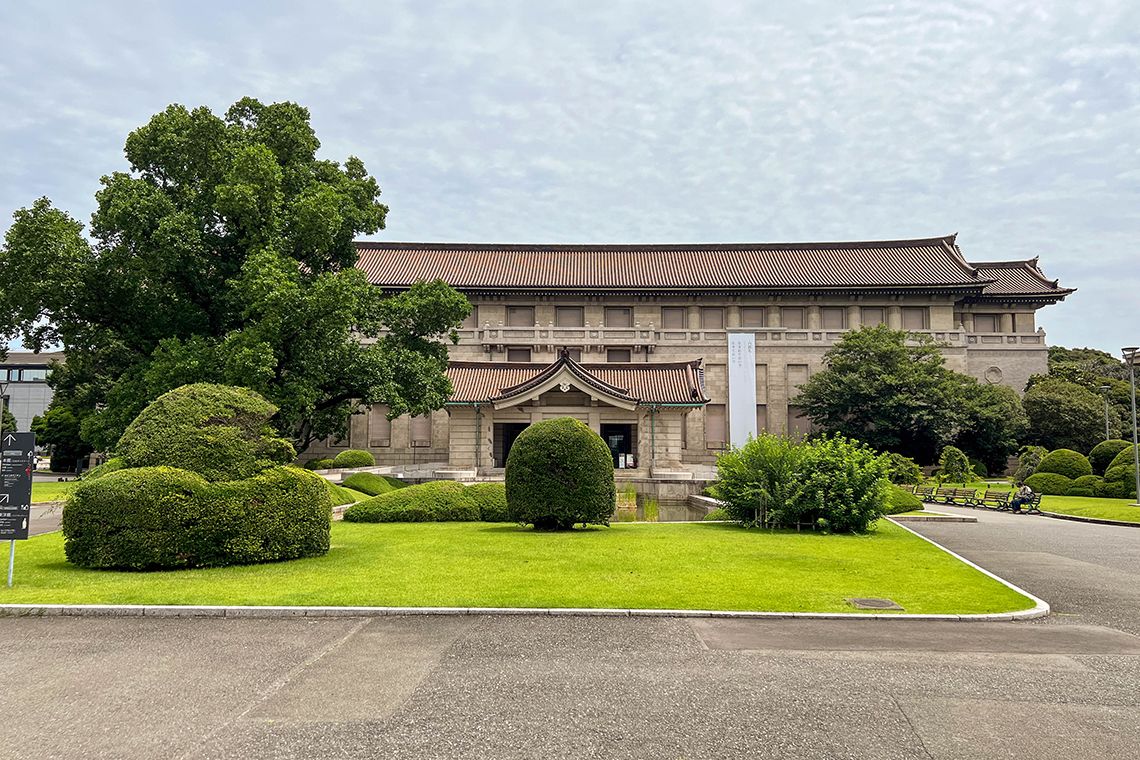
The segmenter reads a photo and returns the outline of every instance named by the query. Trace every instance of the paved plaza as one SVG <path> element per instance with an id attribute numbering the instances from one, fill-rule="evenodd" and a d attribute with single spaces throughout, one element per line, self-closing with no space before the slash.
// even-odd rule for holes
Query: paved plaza
<path id="1" fill-rule="evenodd" d="M 1140 738 L 1140 531 L 983 512 L 977 524 L 919 525 L 920 530 L 1052 602 L 1056 614 L 1045 620 L 1023 623 L 689 620 L 660 618 L 418 617 L 355 619 L 3 619 L 0 755 L 24 758 L 456 758 L 701 758 L 806 757 L 833 758 L 1132 758 Z"/>

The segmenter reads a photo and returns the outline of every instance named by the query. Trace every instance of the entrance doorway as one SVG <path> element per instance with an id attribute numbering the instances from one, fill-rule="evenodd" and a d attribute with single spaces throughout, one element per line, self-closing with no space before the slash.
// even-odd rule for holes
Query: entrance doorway
<path id="1" fill-rule="evenodd" d="M 495 423 L 493 433 L 493 452 L 494 466 L 498 468 L 504 468 L 511 447 L 519 434 L 528 427 L 530 423 Z"/>
<path id="2" fill-rule="evenodd" d="M 600 425 L 600 435 L 610 449 L 615 469 L 636 468 L 636 425 L 621 423 L 606 423 Z"/>

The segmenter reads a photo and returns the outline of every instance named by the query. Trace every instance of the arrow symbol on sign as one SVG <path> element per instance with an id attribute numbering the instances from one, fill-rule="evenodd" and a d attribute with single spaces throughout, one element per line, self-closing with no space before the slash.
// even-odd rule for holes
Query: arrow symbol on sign
<path id="1" fill-rule="evenodd" d="M 8 503 L 10 499 L 9 494 L 0 494 L 0 503 Z"/>
<path id="2" fill-rule="evenodd" d="M 10 445 L 17 440 L 16 439 L 15 436 L 10 433 L 5 436 L 4 441 L 5 445 Z"/>

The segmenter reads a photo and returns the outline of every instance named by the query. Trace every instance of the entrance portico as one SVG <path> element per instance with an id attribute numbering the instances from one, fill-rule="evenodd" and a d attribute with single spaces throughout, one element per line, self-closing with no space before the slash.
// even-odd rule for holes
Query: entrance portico
<path id="1" fill-rule="evenodd" d="M 556 361 L 548 365 L 502 362 L 451 362 L 448 372 L 455 389 L 447 407 L 450 418 L 450 469 L 476 470 L 481 476 L 501 472 L 514 440 L 529 423 L 567 415 L 581 420 L 601 435 L 611 450 L 616 468 L 638 477 L 684 477 L 682 461 L 684 415 L 707 404 L 700 360 L 678 363 L 625 363 L 581 364 L 563 350 Z"/>

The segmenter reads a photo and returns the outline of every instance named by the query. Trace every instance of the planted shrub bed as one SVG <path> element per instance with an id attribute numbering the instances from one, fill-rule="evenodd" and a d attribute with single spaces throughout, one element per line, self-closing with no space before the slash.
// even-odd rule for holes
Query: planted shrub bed
<path id="1" fill-rule="evenodd" d="M 377 496 L 397 489 L 406 487 L 408 484 L 396 478 L 379 474 L 363 472 L 351 474 L 342 481 L 342 485 L 372 496 Z"/>
<path id="2" fill-rule="evenodd" d="M 395 490 L 359 502 L 349 507 L 344 514 L 344 519 L 349 522 L 381 523 L 386 522 L 421 522 L 480 521 L 479 507 L 468 492 L 468 487 L 452 481 L 436 481 Z"/>

